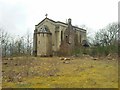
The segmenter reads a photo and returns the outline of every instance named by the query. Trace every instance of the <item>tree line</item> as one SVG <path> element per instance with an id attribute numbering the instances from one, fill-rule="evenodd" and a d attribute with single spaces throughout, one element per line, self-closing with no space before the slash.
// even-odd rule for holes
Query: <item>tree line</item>
<path id="1" fill-rule="evenodd" d="M 32 49 L 33 47 L 32 42 L 33 44 L 32 36 L 29 32 L 23 36 L 13 36 L 11 35 L 3 29 L 0 29 L 0 43 L 2 47 L 2 57 L 11 56 L 21 56 L 28 55 L 32 55 Z"/>
<path id="2" fill-rule="evenodd" d="M 106 56 L 112 54 L 118 54 L 119 48 L 118 49 L 119 45 L 119 27 L 117 22 L 112 22 L 114 23 L 110 23 L 104 27 L 98 30 L 96 30 L 96 33 L 95 31 L 94 36 L 89 33 L 89 29 L 90 31 L 91 29 L 84 25 L 82 27 L 87 30 L 87 37 L 86 41 L 87 45 L 86 46 L 90 45 L 89 46 L 89 47 L 82 46 L 79 48 L 75 49 L 74 53 L 78 55 L 79 54 L 87 54 L 91 56 L 99 56 L 97 57 Z"/>
<path id="3" fill-rule="evenodd" d="M 118 53 L 118 40 L 119 42 L 118 33 L 119 35 L 118 31 L 119 31 L 118 23 L 114 22 L 109 24 L 103 28 L 98 30 L 95 34 L 94 38 L 92 40 L 92 45 L 91 49 L 90 54 L 96 56 L 94 55 L 99 56 L 107 56 L 109 54 L 113 54 Z"/>

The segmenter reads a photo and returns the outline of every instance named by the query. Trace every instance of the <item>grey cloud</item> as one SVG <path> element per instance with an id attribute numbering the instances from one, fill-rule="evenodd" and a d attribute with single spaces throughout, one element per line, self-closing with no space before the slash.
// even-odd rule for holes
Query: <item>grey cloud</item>
<path id="1" fill-rule="evenodd" d="M 0 2 L 0 27 L 6 28 L 5 29 L 9 32 L 14 33 L 18 31 L 16 30 L 20 30 L 25 28 L 26 20 L 26 15 L 25 8 L 23 8 L 23 6 L 19 4 L 20 3 L 13 5 L 15 4 L 5 3 Z"/>

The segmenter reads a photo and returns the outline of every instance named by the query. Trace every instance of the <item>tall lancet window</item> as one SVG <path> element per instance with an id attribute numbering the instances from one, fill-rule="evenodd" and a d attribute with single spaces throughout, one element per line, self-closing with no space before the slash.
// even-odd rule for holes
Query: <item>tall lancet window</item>
<path id="1" fill-rule="evenodd" d="M 61 31 L 61 41 L 63 41 L 63 31 Z"/>

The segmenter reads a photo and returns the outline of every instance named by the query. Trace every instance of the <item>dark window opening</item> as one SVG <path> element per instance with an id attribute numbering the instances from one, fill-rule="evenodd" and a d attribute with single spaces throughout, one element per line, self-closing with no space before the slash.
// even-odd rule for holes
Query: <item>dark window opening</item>
<path id="1" fill-rule="evenodd" d="M 66 36 L 66 42 L 69 43 L 68 36 Z"/>
<path id="2" fill-rule="evenodd" d="M 75 45 L 76 47 L 78 44 L 78 34 L 75 34 L 75 39 L 74 37 Z"/>
<path id="3" fill-rule="evenodd" d="M 81 34 L 80 36 L 80 44 L 81 42 Z"/>
<path id="4" fill-rule="evenodd" d="M 61 31 L 61 41 L 63 41 L 63 31 Z"/>

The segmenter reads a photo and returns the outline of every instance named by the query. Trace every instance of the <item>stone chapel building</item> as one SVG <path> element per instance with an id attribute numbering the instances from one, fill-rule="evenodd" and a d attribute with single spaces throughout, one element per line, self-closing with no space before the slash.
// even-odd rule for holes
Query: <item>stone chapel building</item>
<path id="1" fill-rule="evenodd" d="M 33 54 L 36 56 L 48 56 L 57 55 L 59 54 L 64 55 L 66 54 L 71 55 L 71 53 L 75 48 L 76 47 L 82 46 L 81 45 L 82 41 L 85 40 L 86 40 L 86 30 L 72 25 L 71 20 L 72 19 L 68 19 L 68 23 L 64 23 L 59 21 L 55 21 L 46 17 L 46 18 L 41 21 L 41 22 L 36 25 L 35 24 L 35 28 L 33 38 Z"/>

